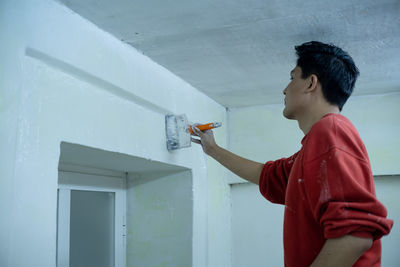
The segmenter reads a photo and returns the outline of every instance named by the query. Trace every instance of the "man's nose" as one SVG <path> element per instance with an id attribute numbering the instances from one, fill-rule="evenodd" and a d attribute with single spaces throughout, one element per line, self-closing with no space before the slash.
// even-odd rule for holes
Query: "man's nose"
<path id="1" fill-rule="evenodd" d="M 286 87 L 283 91 L 283 94 L 286 95 L 286 89 L 287 89 Z"/>

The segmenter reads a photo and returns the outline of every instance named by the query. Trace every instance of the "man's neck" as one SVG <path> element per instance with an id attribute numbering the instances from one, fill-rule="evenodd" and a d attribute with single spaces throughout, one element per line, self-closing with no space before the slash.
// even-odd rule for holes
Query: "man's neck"
<path id="1" fill-rule="evenodd" d="M 300 129 L 303 131 L 304 135 L 305 135 L 309 132 L 313 125 L 317 122 L 324 116 L 331 113 L 339 114 L 340 112 L 339 108 L 338 107 L 333 105 L 328 105 L 330 106 L 321 109 L 311 110 L 301 116 L 297 119 L 299 124 Z"/>

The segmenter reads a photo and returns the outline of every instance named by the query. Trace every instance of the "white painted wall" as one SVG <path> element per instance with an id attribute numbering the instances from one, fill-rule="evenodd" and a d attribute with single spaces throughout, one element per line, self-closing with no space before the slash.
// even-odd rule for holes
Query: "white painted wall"
<path id="1" fill-rule="evenodd" d="M 228 191 L 225 170 L 214 162 L 206 158 L 199 146 L 168 153 L 165 142 L 164 114 L 169 113 L 186 113 L 193 122 L 222 121 L 224 127 L 215 131 L 217 142 L 225 145 L 226 135 L 226 110 L 182 80 L 140 53 L 104 32 L 66 8 L 51 0 L 28 1 L 18 0 L 0 1 L 0 59 L 0 191 L 0 212 L 4 215 L 0 221 L 0 266 L 10 267 L 29 266 L 56 266 L 56 222 L 58 162 L 60 154 L 60 143 L 64 141 L 155 160 L 191 169 L 193 177 L 193 266 L 230 266 L 230 229 Z"/>
<path id="2" fill-rule="evenodd" d="M 246 182 L 230 172 L 228 181 L 232 184 L 232 266 L 244 266 L 246 261 L 248 266 L 267 266 L 263 262 L 273 262 L 272 266 L 282 266 L 283 262 L 282 254 L 277 252 L 276 249 L 282 249 L 282 221 L 283 211 L 282 207 L 271 204 L 260 195 L 258 186 L 251 184 L 237 184 Z M 233 152 L 256 161 L 263 162 L 291 155 L 300 149 L 303 133 L 299 129 L 296 121 L 288 121 L 282 116 L 283 104 L 231 109 L 228 113 L 229 133 L 229 148 Z M 385 175 L 400 174 L 400 142 L 398 137 L 400 130 L 400 93 L 393 94 L 356 97 L 351 97 L 344 107 L 343 114 L 351 120 L 358 130 L 366 146 L 371 162 L 374 175 Z M 378 198 L 384 203 L 388 210 L 390 218 L 395 220 L 394 228 L 389 236 L 383 239 L 383 266 L 391 267 L 400 260 L 399 255 L 392 249 L 400 247 L 400 236 L 396 221 L 400 216 L 398 192 L 400 188 L 400 176 L 393 178 L 376 178 L 376 187 Z"/>

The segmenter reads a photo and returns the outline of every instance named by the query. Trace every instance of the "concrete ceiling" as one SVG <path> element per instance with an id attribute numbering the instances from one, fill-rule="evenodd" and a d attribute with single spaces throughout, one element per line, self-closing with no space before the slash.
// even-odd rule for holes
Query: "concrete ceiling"
<path id="1" fill-rule="evenodd" d="M 234 107 L 276 103 L 283 103 L 282 91 L 289 81 L 289 73 L 295 64 L 294 46 L 310 40 L 315 40 L 334 43 L 350 53 L 359 67 L 361 74 L 353 95 L 380 94 L 400 91 L 400 0 L 248 0 L 244 1 L 216 0 L 78 0 L 59 0 L 68 7 L 119 39 L 131 45 L 224 106 Z"/>

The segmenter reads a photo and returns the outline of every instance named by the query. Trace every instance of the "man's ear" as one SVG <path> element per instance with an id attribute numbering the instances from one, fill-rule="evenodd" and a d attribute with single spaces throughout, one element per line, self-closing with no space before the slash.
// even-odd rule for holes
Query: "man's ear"
<path id="1" fill-rule="evenodd" d="M 318 76 L 314 74 L 312 74 L 308 77 L 307 81 L 308 79 L 307 83 L 308 81 L 308 86 L 307 91 L 310 92 L 315 91 L 315 90 L 317 87 L 318 81 L 319 83 Z"/>

